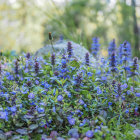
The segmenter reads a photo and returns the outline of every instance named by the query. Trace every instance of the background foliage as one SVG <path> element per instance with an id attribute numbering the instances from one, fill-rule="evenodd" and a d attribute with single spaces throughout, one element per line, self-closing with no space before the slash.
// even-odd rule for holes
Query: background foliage
<path id="1" fill-rule="evenodd" d="M 126 40 L 132 44 L 133 54 L 139 56 L 140 50 L 140 15 L 140 5 L 138 0 L 79 0 L 64 0 L 66 1 L 59 0 L 59 3 L 54 0 L 17 0 L 1 0 L 0 3 L 0 40 L 0 48 L 4 49 L 9 50 L 15 49 L 19 51 L 26 50 L 30 51 L 34 51 L 48 43 L 48 32 L 52 32 L 55 39 L 59 38 L 62 33 L 65 39 L 70 39 L 78 43 L 81 43 L 89 49 L 91 48 L 92 37 L 97 36 L 100 38 L 101 46 L 103 55 L 106 56 L 107 54 L 106 48 L 111 40 L 111 39 L 115 38 L 117 43 Z"/>

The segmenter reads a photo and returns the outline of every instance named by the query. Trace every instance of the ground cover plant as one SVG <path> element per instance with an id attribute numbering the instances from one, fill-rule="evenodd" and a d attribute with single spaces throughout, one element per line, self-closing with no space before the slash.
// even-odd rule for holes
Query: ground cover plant
<path id="1" fill-rule="evenodd" d="M 36 57 L 32 54 L 29 53 L 18 56 L 6 57 L 1 51 L 0 56 L 0 135 L 1 139 L 35 139 L 39 140 L 40 139 L 44 140 L 48 138 L 57 139 L 75 138 L 76 139 L 94 139 L 99 140 L 103 139 L 108 140 L 112 139 L 117 140 L 129 140 L 138 139 L 138 135 L 134 132 L 140 130 L 140 89 L 139 66 L 139 62 L 137 57 L 132 58 L 131 53 L 131 45 L 126 41 L 116 48 L 115 40 L 112 41 L 108 47 L 109 57 L 105 59 L 98 57 L 100 48 L 99 39 L 95 36 L 91 49 L 93 54 L 96 59 L 94 63 L 90 61 L 88 52 L 85 55 L 85 61 L 83 62 L 78 61 L 74 56 L 71 43 L 69 41 L 66 52 L 61 56 L 54 53 L 51 54 L 46 52 L 46 55 L 42 57 Z M 49 39 L 52 40 L 50 33 Z"/>

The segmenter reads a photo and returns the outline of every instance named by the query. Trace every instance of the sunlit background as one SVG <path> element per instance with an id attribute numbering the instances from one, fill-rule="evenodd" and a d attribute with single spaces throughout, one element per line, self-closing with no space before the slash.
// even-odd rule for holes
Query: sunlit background
<path id="1" fill-rule="evenodd" d="M 28 51 L 34 52 L 40 48 L 48 44 L 48 32 L 52 32 L 54 37 L 54 41 L 59 39 L 59 35 L 63 35 L 64 39 L 72 40 L 84 46 L 90 50 L 91 45 L 93 36 L 96 36 L 100 38 L 101 47 L 101 51 L 104 56 L 107 56 L 107 48 L 110 41 L 114 38 L 116 39 L 117 47 L 126 40 L 130 42 L 132 45 L 133 54 L 139 56 L 140 56 L 140 0 L 0 0 L 0 50 L 16 50 L 17 52 Z"/>

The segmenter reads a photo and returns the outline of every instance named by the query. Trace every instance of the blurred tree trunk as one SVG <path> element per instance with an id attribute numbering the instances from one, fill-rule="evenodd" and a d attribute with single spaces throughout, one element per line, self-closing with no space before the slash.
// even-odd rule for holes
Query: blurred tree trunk
<path id="1" fill-rule="evenodd" d="M 139 31 L 137 22 L 136 11 L 136 1 L 135 0 L 131 0 L 131 3 L 133 10 L 132 9 L 133 14 L 132 12 L 133 20 L 133 28 L 135 40 L 134 53 L 135 56 L 139 56 L 139 52 L 140 54 L 139 49 L 139 44 L 140 46 L 139 41 Z"/>

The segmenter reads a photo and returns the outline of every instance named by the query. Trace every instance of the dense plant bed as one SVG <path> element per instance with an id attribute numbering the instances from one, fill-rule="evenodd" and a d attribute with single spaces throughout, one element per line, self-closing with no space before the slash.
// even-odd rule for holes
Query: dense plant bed
<path id="1" fill-rule="evenodd" d="M 127 44 L 126 42 L 121 45 L 121 53 L 110 49 L 110 55 L 108 59 L 97 60 L 93 62 L 95 66 L 91 66 L 90 63 L 89 55 L 85 53 L 85 62 L 82 63 L 75 59 L 72 50 L 72 46 L 68 46 L 67 53 L 62 56 L 56 56 L 55 53 L 51 54 L 47 54 L 44 58 L 39 57 L 35 57 L 29 53 L 10 59 L 7 58 L 1 54 L 0 73 L 0 134 L 1 138 L 6 139 L 38 139 L 46 140 L 48 137 L 62 139 L 62 138 L 89 139 L 94 139 L 98 140 L 103 139 L 108 140 L 112 139 L 117 140 L 123 139 L 124 140 L 132 140 L 138 137 L 135 131 L 139 132 L 140 126 L 140 83 L 137 58 L 131 59 L 128 54 L 127 48 Z M 94 51 L 94 53 L 98 59 L 97 54 Z M 97 44 L 93 44 L 93 46 L 98 46 Z M 93 48 L 96 52 L 98 49 Z"/>

